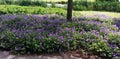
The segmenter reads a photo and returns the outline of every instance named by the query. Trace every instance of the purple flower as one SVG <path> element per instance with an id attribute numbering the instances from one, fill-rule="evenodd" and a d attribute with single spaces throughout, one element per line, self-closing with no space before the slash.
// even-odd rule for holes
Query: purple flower
<path id="1" fill-rule="evenodd" d="M 71 29 L 67 27 L 66 26 L 65 30 L 68 31 Z"/>
<path id="2" fill-rule="evenodd" d="M 12 32 L 16 32 L 17 30 L 16 29 L 12 29 Z"/>
<path id="3" fill-rule="evenodd" d="M 17 46 L 15 46 L 15 50 L 19 50 L 19 47 Z"/>
<path id="4" fill-rule="evenodd" d="M 24 19 L 26 20 L 30 20 L 28 16 L 25 16 Z"/>
<path id="5" fill-rule="evenodd" d="M 49 36 L 53 36 L 55 34 L 50 33 Z"/>
<path id="6" fill-rule="evenodd" d="M 15 19 L 16 17 L 17 16 L 11 14 L 7 17 L 9 17 L 9 19 Z"/>
<path id="7" fill-rule="evenodd" d="M 107 45 L 107 46 L 111 46 L 108 42 Z"/>
<path id="8" fill-rule="evenodd" d="M 118 47 L 114 44 L 110 45 L 111 48 L 115 48 Z"/>
<path id="9" fill-rule="evenodd" d="M 61 40 L 63 40 L 64 37 L 62 36 L 57 37 Z"/>
<path id="10" fill-rule="evenodd" d="M 114 52 L 113 53 L 113 57 L 118 58 L 118 54 Z"/>
<path id="11" fill-rule="evenodd" d="M 37 29 L 38 32 L 40 32 L 44 29 L 42 27 L 41 29 Z"/>

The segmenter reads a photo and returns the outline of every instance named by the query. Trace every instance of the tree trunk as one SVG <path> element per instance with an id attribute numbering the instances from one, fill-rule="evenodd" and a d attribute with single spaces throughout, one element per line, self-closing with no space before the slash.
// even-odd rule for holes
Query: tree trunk
<path id="1" fill-rule="evenodd" d="M 72 4 L 73 0 L 68 0 L 67 13 L 67 19 L 68 21 L 72 21 L 72 6 L 73 8 Z"/>

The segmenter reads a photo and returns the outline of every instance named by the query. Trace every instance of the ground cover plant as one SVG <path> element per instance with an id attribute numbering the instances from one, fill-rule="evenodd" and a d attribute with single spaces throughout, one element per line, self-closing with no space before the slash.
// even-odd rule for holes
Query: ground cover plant
<path id="1" fill-rule="evenodd" d="M 113 19 L 106 16 L 107 17 L 104 17 L 100 15 L 98 15 L 98 18 L 94 17 L 91 18 L 87 17 L 88 18 L 82 17 L 73 18 L 73 22 L 67 22 L 65 18 L 61 16 L 57 15 L 45 15 L 41 16 L 37 15 L 15 15 L 9 14 L 11 15 L 1 15 L 0 18 L 0 48 L 3 49 L 10 51 L 14 53 L 23 53 L 21 54 L 28 53 L 49 53 L 65 51 L 78 49 L 79 47 L 85 50 L 86 53 L 91 54 L 95 54 L 102 57 L 108 57 L 110 58 L 115 57 L 119 57 L 120 55 L 120 36 L 119 27 L 120 25 L 113 20 Z M 116 19 L 118 21 L 120 20 L 119 18 L 113 18 Z"/>

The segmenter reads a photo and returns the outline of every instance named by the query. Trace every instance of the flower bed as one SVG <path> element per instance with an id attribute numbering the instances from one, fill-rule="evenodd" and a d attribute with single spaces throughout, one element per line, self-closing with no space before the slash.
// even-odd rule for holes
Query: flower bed
<path id="1" fill-rule="evenodd" d="M 79 48 L 79 47 L 85 50 L 86 53 L 91 54 L 95 54 L 102 57 L 116 57 L 120 56 L 120 35 L 118 34 L 117 34 L 119 29 L 117 26 L 113 25 L 113 21 L 99 21 L 102 20 L 97 18 L 97 20 L 93 19 L 94 20 L 86 20 L 88 19 L 83 20 L 76 18 L 73 19 L 73 22 L 67 22 L 63 17 L 52 15 L 54 16 L 46 15 L 41 16 L 35 15 L 1 15 L 0 18 L 0 45 L 1 49 L 9 50 L 10 51 L 16 53 L 50 53 L 63 51 L 74 50 Z"/>

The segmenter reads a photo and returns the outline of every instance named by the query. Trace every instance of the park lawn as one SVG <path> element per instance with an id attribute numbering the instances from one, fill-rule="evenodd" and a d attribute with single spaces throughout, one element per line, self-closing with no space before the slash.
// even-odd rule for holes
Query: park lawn
<path id="1" fill-rule="evenodd" d="M 120 13 L 114 12 L 101 11 L 73 11 L 73 12 L 75 16 L 86 15 L 91 16 L 89 15 L 101 14 L 107 15 L 113 17 L 119 17 L 120 15 Z"/>

